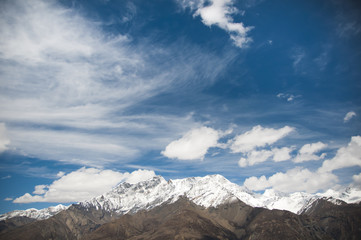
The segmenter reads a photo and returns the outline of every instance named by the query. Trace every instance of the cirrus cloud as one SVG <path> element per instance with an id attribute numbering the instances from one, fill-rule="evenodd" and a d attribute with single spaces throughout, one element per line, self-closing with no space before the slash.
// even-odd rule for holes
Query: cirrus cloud
<path id="1" fill-rule="evenodd" d="M 6 127 L 4 123 L 0 123 L 0 153 L 1 153 L 7 150 L 10 143 L 10 141 L 7 135 L 6 131 Z"/>
<path id="2" fill-rule="evenodd" d="M 356 113 L 352 111 L 349 112 L 345 115 L 344 120 L 345 123 L 349 121 L 354 117 L 356 116 Z"/>

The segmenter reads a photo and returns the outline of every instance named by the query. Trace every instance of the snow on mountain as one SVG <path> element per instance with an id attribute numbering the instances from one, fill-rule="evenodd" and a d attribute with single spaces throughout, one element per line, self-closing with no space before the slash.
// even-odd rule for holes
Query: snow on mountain
<path id="1" fill-rule="evenodd" d="M 89 208 L 93 207 L 118 214 L 133 213 L 143 209 L 148 210 L 164 203 L 172 203 L 178 200 L 181 196 L 185 196 L 196 204 L 206 208 L 211 207 L 215 207 L 221 204 L 238 199 L 247 204 L 253 207 L 262 207 L 270 209 L 275 209 L 286 210 L 299 214 L 312 205 L 313 202 L 320 198 L 323 198 L 337 205 L 339 199 L 347 203 L 361 202 L 361 190 L 354 188 L 348 188 L 342 193 L 329 189 L 326 193 L 310 194 L 302 192 L 289 193 L 291 194 L 278 192 L 272 189 L 268 189 L 262 194 L 255 193 L 242 186 L 240 186 L 229 181 L 221 175 L 210 175 L 203 177 L 195 177 L 180 179 L 166 181 L 163 177 L 154 175 L 147 175 L 146 178 L 136 176 L 128 181 L 123 181 L 110 191 L 99 196 L 79 203 L 82 207 Z M 46 219 L 67 208 L 62 205 L 41 210 L 31 209 L 23 211 L 14 211 L 0 216 L 0 220 L 18 216 L 25 216 L 36 219 Z"/>
<path id="2" fill-rule="evenodd" d="M 298 213 L 302 207 L 306 204 L 312 199 L 315 197 L 311 194 L 310 194 L 303 192 L 297 192 L 289 194 L 285 193 L 278 192 L 272 189 L 267 189 L 260 197 L 259 195 L 259 199 L 262 203 L 262 206 L 271 209 L 287 210 L 290 211 L 294 213 Z"/>
<path id="3" fill-rule="evenodd" d="M 253 206 L 260 204 L 250 191 L 236 184 L 232 183 L 220 175 L 212 175 L 203 177 L 196 177 L 166 181 L 163 177 L 157 176 L 148 181 L 140 182 L 136 184 L 130 184 L 125 182 L 120 184 L 111 191 L 88 201 L 81 202 L 80 204 L 85 207 L 94 207 L 98 209 L 103 209 L 107 211 L 114 211 L 119 214 L 124 214 L 130 212 L 135 212 L 141 209 L 150 209 L 165 202 L 173 203 L 180 198 L 178 197 L 184 196 L 188 198 L 198 205 L 206 207 L 217 206 L 225 201 L 235 197 Z"/>
<path id="4" fill-rule="evenodd" d="M 341 192 L 330 189 L 324 193 L 320 194 L 322 193 L 317 194 L 318 196 L 323 197 L 337 199 L 341 200 L 347 203 L 357 203 L 361 201 L 361 191 L 360 189 L 348 187 L 348 188 L 345 189 L 345 191 Z"/>
<path id="5" fill-rule="evenodd" d="M 159 175 L 148 181 L 141 182 L 137 184 L 121 183 L 111 191 L 95 198 L 79 203 L 85 207 L 94 207 L 98 209 L 103 209 L 107 211 L 114 211 L 119 214 L 124 214 L 130 212 L 135 212 L 141 209 L 150 209 L 165 202 L 173 203 L 181 196 L 185 196 L 196 204 L 206 207 L 215 207 L 233 199 L 238 199 L 251 206 L 256 207 L 264 207 L 270 209 L 276 209 L 287 210 L 296 213 L 314 196 L 306 193 L 298 193 L 286 194 L 267 189 L 264 194 L 255 194 L 246 188 L 230 182 L 221 175 L 210 175 L 203 177 L 194 177 L 167 181 Z"/>
<path id="6" fill-rule="evenodd" d="M 68 208 L 70 206 L 65 206 L 61 204 L 60 204 L 56 206 L 53 206 L 39 210 L 34 208 L 32 208 L 25 210 L 17 210 L 7 213 L 0 215 L 0 221 L 15 217 L 25 217 L 32 218 L 38 220 L 43 220 L 55 215 L 61 211 L 62 211 Z"/>

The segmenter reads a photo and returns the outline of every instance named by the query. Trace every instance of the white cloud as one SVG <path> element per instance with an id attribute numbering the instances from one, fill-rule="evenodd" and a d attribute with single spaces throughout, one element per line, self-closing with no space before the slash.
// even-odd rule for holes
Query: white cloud
<path id="1" fill-rule="evenodd" d="M 204 25 L 209 26 L 215 25 L 228 32 L 231 38 L 236 46 L 242 48 L 246 46 L 252 39 L 246 35 L 253 27 L 245 27 L 243 22 L 235 23 L 232 17 L 232 14 L 237 14 L 241 13 L 238 9 L 233 6 L 234 0 L 212 0 L 208 1 L 202 0 L 178 0 L 184 8 L 189 8 L 194 11 L 194 16 L 200 16 Z"/>
<path id="2" fill-rule="evenodd" d="M 303 191 L 312 193 L 316 192 L 320 190 L 325 190 L 333 186 L 338 180 L 337 176 L 330 173 L 311 172 L 310 170 L 297 167 L 286 172 L 279 172 L 267 178 L 264 176 L 258 177 L 250 177 L 245 180 L 244 185 L 248 188 L 255 191 L 264 190 L 268 188 L 272 188 L 278 191 L 284 192 L 288 192 Z"/>
<path id="3" fill-rule="evenodd" d="M 272 149 L 273 154 L 273 160 L 276 162 L 286 161 L 290 159 L 291 157 L 290 153 L 291 153 L 292 150 L 293 152 L 293 148 L 284 147 L 282 148 L 276 148 Z"/>
<path id="4" fill-rule="evenodd" d="M 8 197 L 3 200 L 5 201 L 12 201 L 13 199 L 14 198 L 10 198 Z"/>
<path id="5" fill-rule="evenodd" d="M 244 152 L 242 153 L 248 152 L 258 147 L 264 147 L 272 144 L 283 138 L 293 131 L 294 131 L 294 128 L 288 126 L 278 129 L 268 128 L 264 128 L 259 125 L 254 127 L 249 131 L 248 131 L 243 134 L 237 136 L 230 142 L 231 146 L 230 147 L 233 153 Z"/>
<path id="6" fill-rule="evenodd" d="M 264 162 L 271 158 L 272 156 L 273 161 L 278 162 L 289 160 L 291 158 L 290 153 L 292 150 L 292 148 L 282 147 L 284 148 L 274 148 L 270 150 L 264 150 L 256 151 L 258 150 L 251 151 L 246 154 L 246 157 L 242 157 L 237 164 L 241 167 L 252 166 L 259 163 Z"/>
<path id="7" fill-rule="evenodd" d="M 360 188 L 361 186 L 361 173 L 357 175 L 353 175 L 352 180 L 353 178 L 353 185 Z"/>
<path id="8" fill-rule="evenodd" d="M 39 194 L 37 195 L 45 194 L 47 190 L 45 189 L 49 186 L 45 185 L 39 185 L 35 186 L 35 191 L 34 189 L 33 194 Z"/>
<path id="9" fill-rule="evenodd" d="M 317 143 L 306 144 L 300 149 L 298 154 L 297 155 L 294 160 L 294 162 L 300 163 L 301 162 L 316 160 L 320 160 L 324 158 L 326 155 L 327 154 L 323 153 L 320 155 L 319 156 L 314 153 L 317 153 L 328 146 L 325 144 L 321 142 L 315 142 Z"/>
<path id="10" fill-rule="evenodd" d="M 10 143 L 10 141 L 8 137 L 7 138 L 6 128 L 4 123 L 0 123 L 0 153 L 1 153 L 7 150 Z"/>
<path id="11" fill-rule="evenodd" d="M 348 122 L 350 120 L 357 115 L 356 114 L 356 113 L 352 111 L 351 111 L 347 113 L 344 118 L 344 122 Z"/>
<path id="12" fill-rule="evenodd" d="M 337 152 L 334 158 L 327 160 L 324 161 L 321 168 L 320 167 L 319 171 L 326 172 L 330 172 L 334 170 L 349 167 L 356 166 L 360 166 L 361 168 L 361 136 L 352 136 L 351 140 L 347 146 L 345 147 L 341 147 Z"/>
<path id="13" fill-rule="evenodd" d="M 220 146 L 218 142 L 219 138 L 220 138 L 225 134 L 220 131 L 218 131 L 208 127 L 199 127 L 201 128 L 194 129 L 186 133 L 183 137 L 168 144 L 165 150 L 160 153 L 169 158 L 176 158 L 180 160 L 192 160 L 203 159 L 207 152 L 209 148 L 214 147 Z"/>
<path id="14" fill-rule="evenodd" d="M 135 171 L 131 173 L 125 173 L 109 170 L 104 170 L 93 168 L 83 168 L 64 175 L 59 179 L 48 185 L 39 185 L 35 186 L 34 195 L 27 193 L 20 197 L 17 198 L 12 202 L 17 203 L 44 202 L 79 202 L 102 194 L 110 190 L 120 182 L 125 181 L 133 184 L 138 182 L 147 180 L 155 176 L 154 171 L 142 170 Z"/>
<path id="15" fill-rule="evenodd" d="M 270 158 L 273 154 L 272 151 L 264 150 L 260 150 L 262 151 L 252 151 L 248 153 L 247 154 L 247 158 L 241 158 L 238 163 L 239 166 L 241 167 L 252 166 L 255 164 L 263 162 Z"/>
<path id="16" fill-rule="evenodd" d="M 2 180 L 9 179 L 13 176 L 10 175 L 6 175 L 8 176 L 1 177 Z"/>
<path id="17" fill-rule="evenodd" d="M 276 95 L 278 96 L 277 97 L 281 99 L 285 99 L 289 102 L 291 102 L 295 100 L 297 98 L 303 97 L 300 95 L 296 95 L 296 96 L 292 94 L 286 93 L 280 93 Z"/>
<path id="18" fill-rule="evenodd" d="M 136 42 L 132 42 L 130 37 L 112 34 L 102 30 L 102 23 L 85 18 L 78 9 L 66 8 L 57 1 L 35 0 L 30 2 L 15 0 L 4 2 L 1 6 L 0 33 L 0 92 L 0 122 L 8 122 L 7 131 L 12 147 L 21 153 L 39 158 L 90 166 L 107 166 L 108 158 L 121 162 L 129 162 L 144 150 L 158 150 L 170 141 L 171 137 L 197 125 L 187 114 L 163 115 L 157 112 L 140 115 L 133 109 L 139 107 L 139 103 L 164 91 L 172 91 L 184 86 L 201 87 L 214 81 L 227 64 L 237 54 L 231 52 L 225 53 L 221 56 L 206 52 L 199 47 L 182 42 L 166 48 L 149 43 L 152 39 Z M 0 137 L 0 148 L 3 146 Z"/>

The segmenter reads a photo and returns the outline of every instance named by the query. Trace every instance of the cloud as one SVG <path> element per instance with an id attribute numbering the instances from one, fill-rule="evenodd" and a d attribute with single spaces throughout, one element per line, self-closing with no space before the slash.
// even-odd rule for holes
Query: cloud
<path id="1" fill-rule="evenodd" d="M 293 54 L 292 52 L 291 58 L 293 61 L 293 67 L 296 72 L 303 70 L 303 61 L 306 56 L 306 53 L 304 49 L 299 47 L 297 47 L 293 49 Z"/>
<path id="2" fill-rule="evenodd" d="M 234 0 L 212 0 L 208 1 L 202 0 L 177 0 L 184 8 L 189 8 L 194 12 L 194 16 L 200 16 L 200 17 L 204 25 L 211 27 L 213 24 L 224 30 L 228 32 L 235 45 L 240 48 L 246 47 L 248 43 L 252 41 L 252 39 L 246 35 L 253 27 L 245 27 L 243 22 L 235 23 L 232 17 L 233 14 L 237 14 L 241 13 L 237 8 L 233 6 Z"/>
<path id="3" fill-rule="evenodd" d="M 273 160 L 276 162 L 286 161 L 292 158 L 290 154 L 292 150 L 293 152 L 293 148 L 284 147 L 282 148 L 276 148 L 272 149 L 273 154 Z"/>
<path id="4" fill-rule="evenodd" d="M 263 162 L 270 158 L 273 154 L 272 151 L 264 150 L 260 150 L 262 151 L 252 151 L 247 154 L 247 158 L 241 158 L 238 163 L 239 166 L 242 167 L 251 166 L 258 163 Z"/>
<path id="5" fill-rule="evenodd" d="M 361 168 L 361 136 L 353 136 L 350 141 L 346 147 L 342 147 L 337 151 L 336 155 L 332 159 L 324 161 L 319 171 L 324 172 L 330 172 L 334 170 L 349 167 L 356 166 L 360 166 Z"/>
<path id="6" fill-rule="evenodd" d="M 3 200 L 5 201 L 12 201 L 13 199 L 14 198 L 10 198 L 8 197 Z"/>
<path id="7" fill-rule="evenodd" d="M 268 178 L 266 176 L 262 176 L 258 178 L 254 177 L 247 178 L 243 185 L 252 190 L 258 191 L 267 189 L 268 188 L 272 188 L 278 191 L 285 192 L 306 191 L 304 192 L 314 193 L 321 190 L 325 190 L 333 186 L 338 180 L 337 176 L 331 173 L 310 172 L 310 170 L 297 167 L 289 170 L 285 173 L 279 172 L 273 175 Z"/>
<path id="8" fill-rule="evenodd" d="M 348 122 L 350 120 L 357 115 L 356 114 L 356 113 L 352 111 L 351 111 L 347 113 L 344 118 L 344 122 Z"/>
<path id="9" fill-rule="evenodd" d="M 10 141 L 8 137 L 7 138 L 6 127 L 4 123 L 0 123 L 0 153 L 1 153 L 7 150 L 10 143 Z"/>
<path id="10" fill-rule="evenodd" d="M 17 203 L 44 202 L 60 202 L 64 203 L 71 202 L 79 202 L 97 196 L 110 190 L 120 182 L 125 181 L 133 184 L 138 182 L 147 180 L 155 176 L 154 171 L 142 170 L 135 171 L 131 173 L 125 173 L 109 170 L 104 170 L 93 168 L 86 168 L 84 167 L 80 169 L 64 175 L 49 185 L 39 185 L 35 186 L 34 195 L 27 193 L 20 197 L 17 198 L 12 202 Z"/>
<path id="11" fill-rule="evenodd" d="M 316 160 L 320 160 L 322 159 L 327 155 L 324 153 L 319 156 L 314 153 L 316 153 L 327 147 L 327 144 L 325 144 L 321 142 L 315 142 L 317 143 L 306 144 L 300 149 L 298 154 L 297 155 L 294 160 L 294 162 L 298 163 L 302 162 Z"/>
<path id="12" fill-rule="evenodd" d="M 181 160 L 192 160 L 203 159 L 207 153 L 209 148 L 214 147 L 221 146 L 218 142 L 219 138 L 220 138 L 225 134 L 220 131 L 218 131 L 208 127 L 199 127 L 201 128 L 194 129 L 186 133 L 183 137 L 168 144 L 165 150 L 160 153 L 169 158 L 175 158 Z"/>
<path id="13" fill-rule="evenodd" d="M 299 95 L 296 96 L 292 94 L 286 93 L 280 93 L 276 95 L 278 96 L 277 97 L 281 99 L 285 99 L 289 102 L 291 102 L 297 98 L 299 98 L 303 96 Z"/>
<path id="14" fill-rule="evenodd" d="M 206 52 L 201 48 L 182 41 L 166 47 L 155 43 L 148 39 L 132 42 L 131 36 L 111 33 L 102 29 L 103 25 L 85 17 L 79 9 L 68 8 L 55 1 L 35 0 L 31 2 L 14 0 L 4 2 L 1 9 L 0 30 L 0 89 L 2 93 L 0 97 L 0 121 L 8 123 L 7 131 L 12 147 L 21 153 L 39 158 L 90 166 L 108 167 L 109 161 L 130 162 L 142 152 L 156 149 L 160 151 L 174 136 L 192 127 L 198 126 L 187 113 L 166 115 L 159 112 L 140 114 L 139 107 L 144 101 L 161 93 L 174 91 L 186 86 L 198 89 L 211 84 L 237 54 L 228 51 L 220 55 Z M 3 146 L 0 138 L 0 148 Z"/>
<path id="15" fill-rule="evenodd" d="M 268 128 L 264 128 L 259 125 L 254 127 L 249 131 L 248 131 L 243 134 L 237 136 L 232 140 L 230 142 L 230 147 L 233 153 L 237 153 L 241 152 L 243 153 L 248 152 L 258 147 L 264 147 L 272 144 L 283 138 L 293 131 L 294 131 L 294 128 L 288 126 L 278 129 Z"/>
<path id="16" fill-rule="evenodd" d="M 286 147 L 282 147 L 284 148 L 274 148 L 270 150 L 264 150 L 256 151 L 258 150 L 251 151 L 247 153 L 246 157 L 242 157 L 237 164 L 241 167 L 252 166 L 259 163 L 264 162 L 271 158 L 271 156 L 273 161 L 278 162 L 289 160 L 291 158 L 290 153 L 290 152 L 294 149 Z"/>
<path id="17" fill-rule="evenodd" d="M 1 177 L 2 180 L 9 179 L 13 176 L 10 175 L 6 175 L 8 176 Z"/>
<path id="18" fill-rule="evenodd" d="M 353 178 L 353 186 L 359 187 L 360 189 L 361 185 L 361 173 L 357 175 L 353 175 L 352 180 Z"/>

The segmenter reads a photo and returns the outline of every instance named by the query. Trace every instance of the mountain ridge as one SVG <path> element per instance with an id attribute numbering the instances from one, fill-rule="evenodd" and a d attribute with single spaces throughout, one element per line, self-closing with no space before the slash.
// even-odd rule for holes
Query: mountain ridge
<path id="1" fill-rule="evenodd" d="M 165 202 L 175 202 L 181 196 L 185 196 L 198 205 L 206 207 L 214 207 L 234 197 L 253 207 L 261 207 L 269 209 L 273 209 L 286 210 L 295 213 L 301 213 L 307 206 L 318 199 L 326 197 L 330 201 L 334 201 L 337 199 L 350 203 L 361 202 L 361 191 L 353 188 L 348 188 L 343 192 L 338 192 L 334 190 L 329 190 L 324 193 L 309 194 L 304 192 L 284 193 L 269 189 L 265 190 L 263 194 L 257 194 L 244 187 L 231 182 L 221 175 L 215 174 L 202 177 L 194 177 L 179 179 L 171 179 L 167 181 L 161 176 L 157 175 L 151 178 L 134 183 L 122 182 L 120 183 L 110 191 L 96 197 L 77 203 L 86 208 L 93 207 L 121 215 L 128 213 L 134 213 L 143 209 L 148 210 L 160 205 Z M 33 208 L 25 210 L 17 210 L 4 214 L 0 216 L 0 221 L 16 217 L 27 217 L 38 220 L 44 220 L 70 207 L 59 204 L 57 206 L 39 210 Z"/>

